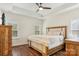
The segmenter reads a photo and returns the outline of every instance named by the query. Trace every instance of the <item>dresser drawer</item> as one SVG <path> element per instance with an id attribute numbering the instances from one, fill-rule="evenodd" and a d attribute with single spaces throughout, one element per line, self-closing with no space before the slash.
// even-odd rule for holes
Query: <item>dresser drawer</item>
<path id="1" fill-rule="evenodd" d="M 78 42 L 70 41 L 66 41 L 66 55 L 69 56 L 79 56 L 79 43 Z"/>

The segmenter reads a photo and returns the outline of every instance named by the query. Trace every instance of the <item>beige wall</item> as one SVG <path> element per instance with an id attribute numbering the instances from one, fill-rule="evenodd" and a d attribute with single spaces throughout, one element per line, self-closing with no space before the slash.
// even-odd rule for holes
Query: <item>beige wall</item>
<path id="1" fill-rule="evenodd" d="M 61 26 L 66 25 L 68 28 L 68 35 L 69 37 L 70 29 L 71 21 L 77 19 L 79 19 L 79 8 L 74 9 L 63 13 L 62 13 L 55 16 L 52 15 L 48 17 L 45 21 L 43 25 L 43 31 L 45 35 L 46 33 L 46 27 L 57 26 Z"/>
<path id="2" fill-rule="evenodd" d="M 37 25 L 42 25 L 42 20 L 36 18 L 25 16 L 20 15 L 11 13 L 9 12 L 5 12 L 6 16 L 6 19 L 10 21 L 15 22 L 17 24 L 18 34 L 18 38 L 17 39 L 13 39 L 13 43 L 12 41 L 14 47 L 16 45 L 27 44 L 27 39 L 29 35 L 33 35 L 34 33 L 34 26 Z"/>

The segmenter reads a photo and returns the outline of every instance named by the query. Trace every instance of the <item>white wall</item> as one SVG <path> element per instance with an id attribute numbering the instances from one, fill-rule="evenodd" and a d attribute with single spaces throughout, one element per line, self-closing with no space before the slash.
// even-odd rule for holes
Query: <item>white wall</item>
<path id="1" fill-rule="evenodd" d="M 18 32 L 18 36 L 19 38 L 12 41 L 14 47 L 16 45 L 27 44 L 27 40 L 28 36 L 34 34 L 34 26 L 38 25 L 42 25 L 42 20 L 36 18 L 25 16 L 20 15 L 11 13 L 9 12 L 5 12 L 6 16 L 6 19 L 10 21 L 11 19 L 11 21 L 16 23 L 17 25 Z"/>
<path id="2" fill-rule="evenodd" d="M 18 27 L 18 35 L 19 39 L 13 40 L 13 46 L 16 45 L 27 44 L 27 37 L 30 35 L 34 34 L 34 27 L 35 25 L 39 25 L 42 24 L 42 21 L 36 18 L 25 16 L 20 15 L 11 13 L 9 12 L 5 12 L 7 19 L 7 20 L 11 20 L 17 23 Z M 79 8 L 63 13 L 59 14 L 60 15 L 52 16 L 52 15 L 48 17 L 46 17 L 46 18 L 43 25 L 43 31 L 45 35 L 46 31 L 46 27 L 56 26 L 60 26 L 63 25 L 61 26 L 65 25 L 68 26 L 68 34 L 70 31 L 70 25 L 71 21 L 77 19 L 75 18 L 79 18 Z"/>
<path id="3" fill-rule="evenodd" d="M 44 21 L 43 27 L 43 31 L 45 35 L 46 33 L 46 27 L 57 26 L 61 26 L 66 25 L 68 28 L 68 35 L 69 37 L 70 29 L 70 25 L 72 20 L 79 19 L 79 8 L 78 8 L 71 10 L 57 15 L 55 16 L 52 15 L 47 18 L 46 16 L 47 19 Z"/>

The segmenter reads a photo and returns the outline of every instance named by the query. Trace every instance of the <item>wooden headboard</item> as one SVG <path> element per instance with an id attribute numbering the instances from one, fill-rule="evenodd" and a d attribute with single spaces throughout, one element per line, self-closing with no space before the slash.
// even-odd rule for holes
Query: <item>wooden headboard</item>
<path id="1" fill-rule="evenodd" d="M 63 35 L 66 40 L 67 36 L 67 26 L 58 26 L 54 27 L 47 27 L 48 34 L 50 32 L 51 33 L 56 32 L 60 32 L 60 35 Z"/>

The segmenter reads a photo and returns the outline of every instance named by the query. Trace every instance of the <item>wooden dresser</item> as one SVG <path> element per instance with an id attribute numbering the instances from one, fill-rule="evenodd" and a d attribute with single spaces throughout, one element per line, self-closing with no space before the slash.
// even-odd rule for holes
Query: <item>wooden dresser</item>
<path id="1" fill-rule="evenodd" d="M 0 56 L 7 56 L 12 54 L 12 26 L 8 25 L 0 25 Z"/>
<path id="2" fill-rule="evenodd" d="M 68 39 L 65 41 L 66 45 L 66 56 L 79 56 L 79 40 L 77 39 Z"/>

